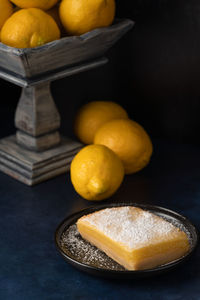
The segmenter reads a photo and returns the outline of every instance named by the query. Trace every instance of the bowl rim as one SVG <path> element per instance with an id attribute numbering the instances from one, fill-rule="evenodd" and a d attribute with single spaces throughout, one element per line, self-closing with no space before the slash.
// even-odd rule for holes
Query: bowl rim
<path id="1" fill-rule="evenodd" d="M 130 30 L 135 24 L 135 21 L 132 20 L 127 18 L 115 18 L 114 22 L 110 26 L 97 28 L 83 34 L 79 36 L 64 36 L 59 39 L 46 43 L 43 45 L 37 47 L 29 48 L 18 48 L 9 46 L 1 42 L 0 43 L 0 51 L 12 53 L 13 55 L 20 56 L 26 55 L 31 53 L 44 51 L 48 48 L 52 48 L 56 46 L 61 43 L 61 44 L 65 42 L 68 43 L 72 43 L 75 41 L 84 42 L 89 39 L 100 34 L 100 33 L 107 32 L 115 30 L 120 26 L 125 29 L 126 27 L 126 31 Z"/>

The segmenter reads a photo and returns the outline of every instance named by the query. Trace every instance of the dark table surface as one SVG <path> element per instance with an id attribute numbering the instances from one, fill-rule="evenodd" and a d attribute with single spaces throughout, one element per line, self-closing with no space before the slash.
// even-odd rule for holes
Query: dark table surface
<path id="1" fill-rule="evenodd" d="M 57 226 L 66 216 L 85 207 L 94 205 L 94 202 L 88 202 L 76 194 L 70 181 L 69 173 L 58 177 L 33 187 L 25 186 L 0 172 L 0 299 L 31 300 L 50 299 L 54 300 L 67 299 L 146 299 L 152 299 L 179 300 L 183 299 L 192 300 L 200 299 L 200 248 L 198 247 L 192 257 L 182 265 L 167 273 L 152 278 L 125 280 L 111 280 L 92 276 L 78 270 L 64 261 L 54 245 L 54 233 Z M 188 217 L 195 226 L 200 227 L 200 146 L 182 145 L 156 139 L 154 143 L 154 154 L 148 167 L 136 174 L 127 176 L 117 193 L 106 202 L 121 201 L 154 204 L 174 210 Z"/>

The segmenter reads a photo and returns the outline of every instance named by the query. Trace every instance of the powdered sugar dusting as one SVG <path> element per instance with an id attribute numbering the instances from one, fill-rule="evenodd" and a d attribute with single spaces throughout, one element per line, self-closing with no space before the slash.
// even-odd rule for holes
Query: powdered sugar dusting
<path id="1" fill-rule="evenodd" d="M 126 270 L 116 262 L 114 261 L 104 253 L 91 244 L 84 240 L 83 240 L 78 231 L 77 228 L 76 224 L 69 226 L 69 228 L 65 231 L 64 231 L 61 237 L 61 246 L 63 250 L 66 254 L 70 254 L 71 257 L 75 257 L 76 259 L 77 260 L 88 265 L 104 269 L 116 270 L 120 271 L 121 270 Z"/>
<path id="2" fill-rule="evenodd" d="M 156 242 L 157 240 L 162 241 L 167 239 L 165 238 L 172 238 L 180 234 L 180 230 L 167 221 L 149 212 L 136 207 L 127 206 L 125 207 L 117 207 L 104 209 L 83 217 L 84 222 L 87 222 L 92 225 L 97 229 L 113 240 L 126 246 L 131 249 L 136 249 L 144 246 L 147 244 Z"/>

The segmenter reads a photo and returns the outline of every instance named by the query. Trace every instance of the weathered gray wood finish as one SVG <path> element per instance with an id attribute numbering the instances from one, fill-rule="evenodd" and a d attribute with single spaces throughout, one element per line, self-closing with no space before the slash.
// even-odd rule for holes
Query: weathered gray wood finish
<path id="1" fill-rule="evenodd" d="M 114 24 L 108 27 L 96 29 L 80 36 L 64 37 L 58 40 L 51 42 L 40 47 L 29 49 L 19 49 L 7 46 L 1 43 L 0 44 L 0 66 L 4 72 L 5 71 L 17 74 L 18 76 L 30 78 L 34 76 L 41 76 L 41 74 L 58 71 L 60 69 L 68 67 L 103 56 L 110 47 L 116 43 L 127 31 L 131 29 L 135 22 L 125 19 L 123 20 L 116 20 Z"/>
<path id="2" fill-rule="evenodd" d="M 18 130 L 17 133 L 17 141 L 24 146 L 29 148 L 33 150 L 40 151 L 52 147 L 60 143 L 60 137 L 57 131 L 60 126 L 60 116 L 56 107 L 50 91 L 50 83 L 48 82 L 24 88 L 23 88 L 21 97 L 16 111 L 15 118 L 15 125 Z"/>
<path id="3" fill-rule="evenodd" d="M 65 172 L 69 170 L 71 161 L 74 156 L 81 148 L 82 144 L 71 140 L 66 138 L 62 138 L 59 146 L 42 152 L 35 152 L 24 148 L 17 144 L 15 135 L 0 140 L 0 170 L 12 177 L 28 185 L 34 185 L 43 181 L 49 179 Z"/>
<path id="4" fill-rule="evenodd" d="M 15 124 L 17 128 L 30 134 L 31 135 L 36 136 L 45 134 L 51 131 L 57 130 L 60 126 L 60 117 L 58 111 L 56 107 L 50 91 L 50 85 L 47 81 L 47 83 L 43 83 L 32 87 L 32 86 L 23 89 L 18 105 L 16 112 L 15 119 Z"/>
<path id="5" fill-rule="evenodd" d="M 106 57 L 102 57 L 91 61 L 88 61 L 76 66 L 68 67 L 65 69 L 57 70 L 56 72 L 52 73 L 42 74 L 44 75 L 30 78 L 25 78 L 18 76 L 17 76 L 13 73 L 9 73 L 6 71 L 0 68 L 0 78 L 5 79 L 5 80 L 17 85 L 21 87 L 27 87 L 32 86 L 49 81 L 49 82 L 73 75 L 93 69 L 101 66 L 107 63 L 108 59 Z"/>
<path id="6" fill-rule="evenodd" d="M 106 63 L 108 60 L 101 56 L 135 24 L 130 20 L 118 20 L 112 26 L 104 28 L 97 29 L 80 36 L 66 37 L 39 47 L 30 49 L 18 49 L 6 46 L 0 43 L 0 77 L 13 83 L 23 87 L 22 93 L 17 108 L 15 116 L 15 125 L 17 129 L 16 135 L 5 138 L 0 141 L 0 170 L 20 181 L 28 185 L 33 185 L 65 172 L 69 169 L 71 161 L 75 154 L 80 150 L 83 145 L 65 138 L 61 138 L 58 130 L 60 126 L 60 116 L 50 92 L 50 82 L 54 80 L 98 67 Z"/>

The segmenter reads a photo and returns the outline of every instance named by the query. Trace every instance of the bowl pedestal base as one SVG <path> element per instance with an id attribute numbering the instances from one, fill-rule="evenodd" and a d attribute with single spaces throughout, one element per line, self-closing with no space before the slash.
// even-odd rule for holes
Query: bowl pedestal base
<path id="1" fill-rule="evenodd" d="M 0 170 L 10 176 L 20 181 L 25 184 L 30 185 L 34 185 L 59 175 L 64 173 L 69 170 L 71 161 L 74 156 L 80 149 L 81 144 L 67 138 L 61 137 L 61 142 L 56 146 L 52 148 L 40 152 L 32 151 L 18 144 L 17 139 L 15 134 L 0 140 Z"/>
<path id="2" fill-rule="evenodd" d="M 51 81 L 92 69 L 100 66 L 104 64 L 108 61 L 105 57 L 69 68 L 63 69 L 55 73 L 45 75 L 39 78 L 22 78 L 0 71 L 0 77 L 9 81 L 22 87 L 22 93 L 15 114 L 15 125 L 17 129 L 16 134 L 0 140 L 0 170 L 14 178 L 28 185 L 33 185 L 41 182 L 66 172 L 69 169 L 71 161 L 76 153 L 81 149 L 83 145 L 76 141 L 60 136 L 59 130 L 60 124 L 60 116 L 53 99 L 50 89 L 50 85 Z"/>

